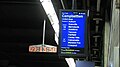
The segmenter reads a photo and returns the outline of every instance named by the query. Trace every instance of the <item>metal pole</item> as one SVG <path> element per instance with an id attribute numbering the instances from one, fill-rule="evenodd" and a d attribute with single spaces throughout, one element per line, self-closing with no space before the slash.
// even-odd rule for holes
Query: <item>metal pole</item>
<path id="1" fill-rule="evenodd" d="M 46 20 L 44 20 L 43 31 L 43 40 L 42 44 L 44 44 L 42 46 L 46 46 L 44 45 L 45 38 L 45 32 Z"/>
<path id="2" fill-rule="evenodd" d="M 72 9 L 74 9 L 74 4 L 75 0 L 72 0 Z"/>
<path id="3" fill-rule="evenodd" d="M 100 10 L 100 6 L 101 0 L 97 0 L 97 12 L 101 11 Z"/>
<path id="4" fill-rule="evenodd" d="M 61 0 L 62 6 L 64 10 L 65 8 L 63 0 Z"/>
<path id="5" fill-rule="evenodd" d="M 77 0 L 72 0 L 72 9 L 77 9 Z"/>

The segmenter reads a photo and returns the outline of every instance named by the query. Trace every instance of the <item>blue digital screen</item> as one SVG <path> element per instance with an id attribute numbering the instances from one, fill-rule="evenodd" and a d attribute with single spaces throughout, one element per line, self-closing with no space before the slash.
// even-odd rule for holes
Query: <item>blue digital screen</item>
<path id="1" fill-rule="evenodd" d="M 85 33 L 86 23 L 86 19 L 87 17 L 86 12 L 82 11 L 83 12 L 79 11 L 61 11 L 61 16 L 60 14 L 61 18 L 61 22 L 60 33 L 60 41 L 61 53 L 64 54 L 75 54 L 82 53 L 84 52 L 85 44 Z"/>

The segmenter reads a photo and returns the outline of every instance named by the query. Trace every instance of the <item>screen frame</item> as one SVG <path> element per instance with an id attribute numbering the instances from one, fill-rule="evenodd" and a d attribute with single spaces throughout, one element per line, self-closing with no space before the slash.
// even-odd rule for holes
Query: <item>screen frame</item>
<path id="1" fill-rule="evenodd" d="M 88 10 L 76 10 L 64 9 L 60 9 L 59 12 L 59 40 L 58 51 L 58 55 L 61 57 L 67 57 L 65 58 L 70 57 L 84 57 L 88 56 L 88 37 L 87 33 L 88 27 Z M 80 54 L 61 54 L 61 39 L 62 29 L 61 31 L 62 27 L 62 16 L 61 18 L 62 14 L 62 11 L 66 11 L 71 12 L 69 11 L 76 12 L 85 12 L 86 13 L 86 17 L 85 28 L 84 27 L 85 31 L 84 34 L 85 32 L 84 36 L 84 40 L 85 38 L 84 43 L 84 52 Z"/>

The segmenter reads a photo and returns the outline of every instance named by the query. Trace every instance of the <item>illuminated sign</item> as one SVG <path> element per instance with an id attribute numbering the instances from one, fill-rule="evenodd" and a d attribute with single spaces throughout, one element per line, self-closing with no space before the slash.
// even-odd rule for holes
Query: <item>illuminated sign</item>
<path id="1" fill-rule="evenodd" d="M 59 49 L 60 47 L 59 51 L 59 55 L 66 56 L 76 56 L 81 54 L 81 55 L 85 53 L 86 49 L 85 51 L 86 45 L 86 37 L 87 21 L 87 11 L 73 10 L 61 10 L 60 13 L 60 30 L 59 45 L 60 45 Z"/>
<path id="2" fill-rule="evenodd" d="M 57 47 L 53 46 L 37 46 L 39 45 L 35 46 L 37 45 L 31 45 L 33 46 L 29 46 L 29 52 L 43 52 L 52 53 L 56 53 L 57 51 Z"/>

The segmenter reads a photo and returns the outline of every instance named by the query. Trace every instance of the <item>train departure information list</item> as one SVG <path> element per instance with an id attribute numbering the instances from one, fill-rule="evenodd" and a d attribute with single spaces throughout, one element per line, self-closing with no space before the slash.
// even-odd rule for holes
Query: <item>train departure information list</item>
<path id="1" fill-rule="evenodd" d="M 85 31 L 86 23 L 86 19 L 87 15 L 86 17 L 86 12 L 72 11 L 62 11 L 61 14 L 61 27 L 60 40 L 61 50 L 61 54 L 79 54 L 84 52 L 85 44 Z"/>

